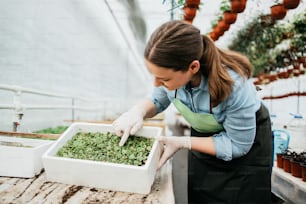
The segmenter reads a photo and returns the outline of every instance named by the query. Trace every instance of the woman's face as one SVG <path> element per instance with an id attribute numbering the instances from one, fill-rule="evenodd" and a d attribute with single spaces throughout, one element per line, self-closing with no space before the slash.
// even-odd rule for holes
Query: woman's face
<path id="1" fill-rule="evenodd" d="M 146 60 L 146 64 L 149 71 L 151 73 L 154 78 L 154 86 L 158 87 L 159 86 L 163 86 L 169 90 L 174 90 L 187 84 L 191 80 L 198 70 L 195 71 L 189 68 L 187 71 L 174 71 L 176 70 L 160 67 Z"/>

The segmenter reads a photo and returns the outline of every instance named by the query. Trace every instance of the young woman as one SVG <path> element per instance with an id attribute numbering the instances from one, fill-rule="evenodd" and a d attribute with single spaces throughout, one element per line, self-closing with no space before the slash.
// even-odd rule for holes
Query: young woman
<path id="1" fill-rule="evenodd" d="M 191 136 L 180 136 L 158 137 L 165 145 L 165 149 L 159 163 L 159 168 L 176 152 L 182 148 L 189 148 L 188 169 L 188 203 L 270 203 L 270 195 L 271 191 L 270 174 L 272 147 L 271 127 L 269 113 L 256 94 L 256 88 L 249 79 L 252 73 L 252 66 L 246 57 L 238 53 L 217 48 L 211 39 L 204 35 L 194 26 L 180 21 L 170 21 L 160 26 L 152 35 L 146 47 L 144 55 L 147 67 L 154 78 L 155 87 L 151 98 L 141 102 L 119 117 L 113 124 L 114 129 L 118 135 L 123 136 L 119 145 L 123 145 L 130 134 L 134 134 L 143 124 L 143 118 L 151 117 L 163 111 L 172 103 L 191 126 Z"/>

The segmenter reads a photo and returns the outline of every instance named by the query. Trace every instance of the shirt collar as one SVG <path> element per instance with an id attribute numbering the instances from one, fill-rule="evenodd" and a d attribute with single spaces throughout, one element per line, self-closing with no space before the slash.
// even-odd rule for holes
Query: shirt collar
<path id="1" fill-rule="evenodd" d="M 200 89 L 201 90 L 208 91 L 208 82 L 207 77 L 203 76 L 202 75 L 200 85 L 197 87 L 191 88 L 194 90 Z M 191 82 L 187 83 L 184 87 L 185 90 L 190 90 L 190 83 Z"/>

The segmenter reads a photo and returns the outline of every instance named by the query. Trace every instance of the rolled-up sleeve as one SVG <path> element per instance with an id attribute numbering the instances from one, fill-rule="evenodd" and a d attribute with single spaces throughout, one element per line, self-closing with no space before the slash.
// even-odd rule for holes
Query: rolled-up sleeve
<path id="1" fill-rule="evenodd" d="M 154 87 L 151 97 L 151 99 L 155 106 L 157 111 L 157 113 L 159 113 L 166 109 L 169 105 L 171 102 L 168 97 L 167 95 L 167 91 L 162 87 L 156 87 L 155 89 Z"/>
<path id="2" fill-rule="evenodd" d="M 240 80 L 242 81 L 236 82 L 233 91 L 229 98 L 227 99 L 225 111 L 225 115 L 223 123 L 224 131 L 221 132 L 213 136 L 216 152 L 216 157 L 223 160 L 228 161 L 242 156 L 248 153 L 251 148 L 253 144 L 256 133 L 256 112 L 259 108 L 260 102 L 256 95 L 256 92 L 252 91 L 253 88 L 251 82 Z"/>

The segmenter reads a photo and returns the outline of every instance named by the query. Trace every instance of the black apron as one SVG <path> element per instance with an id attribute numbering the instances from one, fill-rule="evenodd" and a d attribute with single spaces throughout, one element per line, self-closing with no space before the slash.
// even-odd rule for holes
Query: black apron
<path id="1" fill-rule="evenodd" d="M 245 156 L 229 161 L 225 161 L 209 155 L 194 151 L 189 151 L 188 160 L 188 203 L 193 204 L 224 203 L 229 203 L 233 204 L 246 203 L 250 204 L 254 203 L 263 204 L 270 203 L 271 187 L 272 146 L 272 135 L 270 118 L 269 113 L 265 106 L 261 104 L 261 108 L 256 113 L 256 134 L 254 143 L 251 149 Z M 207 137 L 215 133 L 200 133 L 193 129 L 192 128 L 191 133 L 192 136 Z"/>

